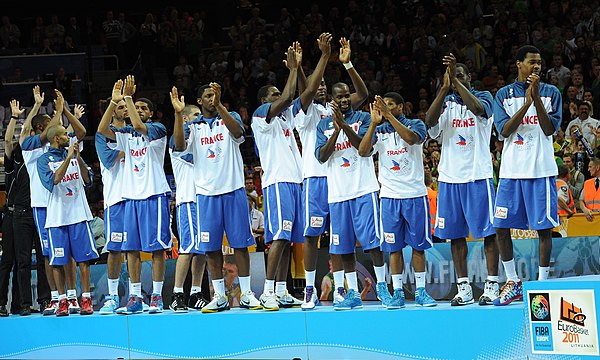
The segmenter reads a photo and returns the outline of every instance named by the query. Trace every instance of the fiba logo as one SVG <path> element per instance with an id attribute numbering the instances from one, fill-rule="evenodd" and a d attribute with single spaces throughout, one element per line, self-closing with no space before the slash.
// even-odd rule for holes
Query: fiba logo
<path id="1" fill-rule="evenodd" d="M 548 294 L 530 294 L 530 305 L 531 321 L 550 321 L 550 313 L 549 298 Z"/>
<path id="2" fill-rule="evenodd" d="M 582 326 L 585 326 L 585 322 L 586 316 L 583 312 L 581 308 L 567 301 L 561 297 L 561 317 L 560 315 L 561 320 L 573 323 L 574 324 Z"/>

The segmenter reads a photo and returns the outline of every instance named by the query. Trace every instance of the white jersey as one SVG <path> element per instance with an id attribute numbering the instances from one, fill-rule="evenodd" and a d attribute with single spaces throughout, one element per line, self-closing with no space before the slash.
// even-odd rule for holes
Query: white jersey
<path id="1" fill-rule="evenodd" d="M 113 149 L 116 147 L 116 143 L 112 142 L 100 133 L 95 133 L 95 145 L 97 154 L 100 161 L 100 167 L 103 185 L 103 189 L 104 207 L 107 208 L 122 201 L 122 197 L 123 175 L 125 167 L 125 157 L 118 159 L 120 151 Z"/>
<path id="2" fill-rule="evenodd" d="M 80 167 L 77 159 L 71 158 L 70 163 L 64 176 L 58 184 L 54 184 L 55 173 L 67 158 L 67 150 L 63 150 L 50 147 L 48 151 L 37 160 L 38 174 L 44 187 L 51 193 L 47 207 L 46 228 L 54 228 L 79 223 L 85 221 L 91 221 L 93 217 L 89 208 L 85 192 L 85 186 L 82 175 L 80 173 Z M 90 179 L 93 175 L 88 167 Z"/>
<path id="3" fill-rule="evenodd" d="M 123 177 L 122 199 L 127 199 L 140 200 L 147 199 L 153 196 L 170 193 L 170 189 L 164 171 L 164 160 L 167 141 L 166 134 L 166 128 L 161 123 L 146 123 L 148 131 L 147 135 L 142 134 L 134 130 L 133 126 L 129 125 L 118 129 L 114 129 L 117 143 L 117 149 L 125 152 L 125 167 Z"/>
<path id="4" fill-rule="evenodd" d="M 402 115 L 399 120 L 402 124 L 417 134 L 421 139 L 419 144 L 410 145 L 399 135 L 391 124 L 387 122 L 377 126 L 374 138 L 374 152 L 379 154 L 378 160 L 379 172 L 379 181 L 381 185 L 380 198 L 406 199 L 419 197 L 427 195 L 427 189 L 424 183 L 424 174 L 422 144 L 427 134 L 425 124 L 420 120 L 407 119 Z"/>
<path id="5" fill-rule="evenodd" d="M 334 152 L 325 164 L 327 171 L 328 193 L 328 203 L 335 203 L 357 198 L 379 190 L 379 185 L 375 174 L 374 163 L 372 156 L 363 157 L 359 155 L 358 151 L 350 142 L 345 133 L 341 130 L 336 141 Z M 345 120 L 359 136 L 364 136 L 371 122 L 370 115 L 365 112 L 350 110 L 345 116 Z M 328 117 L 321 120 L 317 128 L 317 141 L 314 156 L 318 157 L 320 150 L 334 133 L 333 117 Z"/>
<path id="6" fill-rule="evenodd" d="M 172 165 L 173 173 L 176 185 L 176 204 L 178 205 L 195 201 L 196 195 L 196 189 L 194 179 L 194 168 L 193 155 L 175 151 L 172 150 L 172 143 L 169 149 L 169 153 Z"/>
<path id="7" fill-rule="evenodd" d="M 47 152 L 50 147 L 49 143 L 42 144 L 40 133 L 26 138 L 21 146 L 26 168 L 28 172 L 30 179 L 31 207 L 47 207 L 50 196 L 50 192 L 42 185 L 38 172 L 37 165 L 37 161 L 41 156 Z M 69 134 L 71 144 L 78 140 L 73 133 Z M 80 143 L 80 150 L 83 150 L 83 143 Z"/>
<path id="8" fill-rule="evenodd" d="M 441 155 L 438 169 L 439 175 L 438 180 L 447 183 L 465 183 L 493 177 L 493 167 L 490 152 L 490 140 L 493 122 L 492 115 L 493 98 L 490 92 L 470 90 L 473 94 L 483 104 L 485 115 L 477 116 L 468 108 L 457 94 L 451 94 L 446 96 L 438 124 L 430 129 L 429 133 L 432 138 L 441 137 Z"/>
<path id="9" fill-rule="evenodd" d="M 558 171 L 554 156 L 553 139 L 552 135 L 545 135 L 538 121 L 538 115 L 533 103 L 528 109 L 516 130 L 507 137 L 504 141 L 500 171 L 500 178 L 523 179 L 543 178 L 557 175 Z M 521 82 L 515 82 L 498 90 L 494 103 L 494 121 L 497 131 L 501 133 L 504 126 L 510 119 L 525 104 L 527 83 Z M 541 83 L 539 91 L 541 99 L 555 130 L 559 127 L 562 120 L 562 99 L 559 90 L 553 85 Z"/>
<path id="10" fill-rule="evenodd" d="M 194 120 L 185 124 L 185 133 L 187 140 L 186 154 L 193 154 L 195 189 L 196 194 L 210 196 L 228 193 L 244 187 L 243 161 L 239 147 L 244 141 L 244 135 L 236 139 L 231 135 L 220 115 L 213 119 L 205 118 L 201 115 Z M 237 121 L 243 130 L 243 126 L 239 113 L 229 112 Z"/>
<path id="11" fill-rule="evenodd" d="M 270 103 L 264 104 L 257 108 L 253 115 L 252 122 L 252 128 L 256 146 L 263 170 L 262 181 L 263 189 L 278 182 L 301 183 L 303 179 L 302 172 L 302 160 L 293 131 L 294 127 L 294 117 L 298 114 L 301 109 L 300 99 L 298 97 L 290 106 L 281 113 L 271 118 L 269 122 L 266 121 L 271 104 Z"/>
<path id="12" fill-rule="evenodd" d="M 305 114 L 302 110 L 295 119 L 295 126 L 299 133 L 302 146 L 302 166 L 304 178 L 315 177 L 325 177 L 327 174 L 326 167 L 318 161 L 314 154 L 316 139 L 317 124 L 324 118 L 331 116 L 333 113 L 329 103 L 321 104 L 313 101 L 309 106 Z"/>

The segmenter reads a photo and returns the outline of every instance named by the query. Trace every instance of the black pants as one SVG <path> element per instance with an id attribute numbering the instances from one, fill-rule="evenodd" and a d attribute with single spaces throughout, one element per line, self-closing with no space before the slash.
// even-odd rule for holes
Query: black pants
<path id="1" fill-rule="evenodd" d="M 7 305 L 8 299 L 8 288 L 11 271 L 16 275 L 16 261 L 14 243 L 13 220 L 13 211 L 5 210 L 2 226 L 2 256 L 0 262 L 0 305 Z M 19 290 L 17 285 L 16 276 L 13 276 L 12 289 L 12 294 L 11 311 L 20 311 L 20 297 Z"/>
<path id="2" fill-rule="evenodd" d="M 4 233 L 10 232 L 13 239 L 14 256 L 17 270 L 17 275 L 16 277 L 21 296 L 21 307 L 32 306 L 31 281 L 31 257 L 32 251 L 35 247 L 36 253 L 37 291 L 37 302 L 41 303 L 46 300 L 50 300 L 50 288 L 48 284 L 48 279 L 45 270 L 45 261 L 42 253 L 41 246 L 33 218 L 33 214 L 31 209 L 15 209 L 14 212 L 7 212 L 5 216 Z M 2 291 L 3 279 L 2 274 L 4 273 L 3 266 L 0 264 L 0 292 Z M 6 220 L 12 223 L 12 227 L 6 227 Z"/>

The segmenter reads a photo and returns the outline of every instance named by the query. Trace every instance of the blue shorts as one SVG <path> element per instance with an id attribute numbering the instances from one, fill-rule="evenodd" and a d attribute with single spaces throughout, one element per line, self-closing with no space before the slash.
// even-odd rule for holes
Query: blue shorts
<path id="1" fill-rule="evenodd" d="M 390 253 L 396 252 L 402 250 L 407 244 L 416 250 L 425 250 L 432 247 L 432 237 L 430 231 L 430 225 L 429 204 L 427 196 L 422 197 L 403 199 L 381 198 L 380 217 L 381 235 L 381 250 Z"/>
<path id="2" fill-rule="evenodd" d="M 212 196 L 197 195 L 197 227 L 199 230 L 199 244 L 198 249 L 203 252 L 213 252 L 222 249 L 224 232 L 231 248 L 246 248 L 256 243 L 252 234 L 249 213 L 248 199 L 244 187 L 228 193 Z"/>
<path id="3" fill-rule="evenodd" d="M 329 214 L 327 179 L 326 177 L 311 177 L 303 180 L 302 195 L 302 202 L 304 225 L 304 236 L 319 236 L 325 231 Z"/>
<path id="4" fill-rule="evenodd" d="M 365 251 L 380 247 L 379 207 L 377 193 L 373 192 L 357 198 L 335 203 L 330 203 L 331 224 L 329 253 L 334 254 L 347 254 L 354 253 L 356 248 L 356 241 L 357 239 Z"/>
<path id="5" fill-rule="evenodd" d="M 71 256 L 77 262 L 83 262 L 95 259 L 99 257 L 96 249 L 94 237 L 91 227 L 88 221 L 78 223 L 54 228 L 48 228 L 48 233 L 50 245 L 50 265 L 56 266 L 67 265 Z"/>
<path id="6" fill-rule="evenodd" d="M 495 230 L 492 224 L 495 193 L 492 179 L 483 179 L 472 182 L 456 184 L 452 183 L 439 182 L 438 187 L 438 205 L 434 234 L 441 239 L 447 239 L 468 238 L 470 233 L 476 239 L 483 238 L 495 234 Z"/>
<path id="7" fill-rule="evenodd" d="M 43 257 L 50 257 L 50 249 L 48 232 L 45 227 L 46 219 L 47 207 L 32 207 L 33 212 L 34 220 L 40 240 L 42 252 Z"/>
<path id="8" fill-rule="evenodd" d="M 264 201 L 265 243 L 270 243 L 274 240 L 287 240 L 293 243 L 304 243 L 304 238 L 303 231 L 304 227 L 301 194 L 302 196 L 301 184 L 284 182 L 273 184 L 263 189 Z"/>
<path id="9" fill-rule="evenodd" d="M 106 242 L 106 249 L 109 251 L 121 251 L 123 238 L 125 202 L 121 201 L 106 208 L 104 214 L 104 221 Z"/>
<path id="10" fill-rule="evenodd" d="M 195 202 L 188 202 L 177 205 L 176 209 L 177 213 L 177 226 L 179 237 L 178 241 L 179 245 L 178 253 L 182 254 L 205 254 L 199 250 L 199 246 L 197 228 L 197 207 Z"/>
<path id="11" fill-rule="evenodd" d="M 501 178 L 499 182 L 495 208 L 494 222 L 493 224 L 495 228 L 509 228 L 539 230 L 551 229 L 559 225 L 558 212 L 558 201 L 556 185 L 554 177 L 544 177 L 546 178 L 528 179 L 511 179 Z"/>
<path id="12" fill-rule="evenodd" d="M 125 218 L 122 248 L 122 251 L 138 251 L 151 252 L 168 249 L 172 248 L 172 240 L 170 230 L 169 199 L 167 195 L 157 195 L 148 199 L 140 200 L 125 200 L 124 213 Z"/>

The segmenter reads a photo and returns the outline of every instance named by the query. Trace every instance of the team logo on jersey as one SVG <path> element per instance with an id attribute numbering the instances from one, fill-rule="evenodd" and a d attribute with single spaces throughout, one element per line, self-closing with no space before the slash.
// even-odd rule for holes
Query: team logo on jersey
<path id="1" fill-rule="evenodd" d="M 207 149 L 207 154 L 206 158 L 211 160 L 214 161 L 218 161 L 223 157 L 222 150 L 219 146 L 215 146 Z"/>
<path id="2" fill-rule="evenodd" d="M 134 165 L 134 170 L 132 171 L 137 172 L 141 171 L 140 170 L 139 168 L 135 163 Z"/>
<path id="3" fill-rule="evenodd" d="M 215 152 L 210 149 L 208 149 L 208 154 L 207 158 L 212 159 L 216 157 Z"/>
<path id="4" fill-rule="evenodd" d="M 391 160 L 393 165 L 390 169 L 390 170 L 397 171 L 401 170 L 400 164 L 396 161 L 395 160 Z"/>
<path id="5" fill-rule="evenodd" d="M 392 165 L 389 169 L 395 174 L 400 175 L 405 175 L 409 173 L 410 169 L 410 163 L 408 159 L 404 158 L 403 159 L 397 160 L 391 159 Z"/>
<path id="6" fill-rule="evenodd" d="M 516 140 L 512 142 L 516 145 L 517 145 L 517 149 L 522 151 L 531 149 L 533 145 L 533 135 L 529 134 L 527 134 L 524 136 L 518 133 L 516 133 Z"/>
<path id="7" fill-rule="evenodd" d="M 66 196 L 71 197 L 75 194 L 74 193 L 72 189 L 68 187 L 66 188 L 67 190 Z"/>
<path id="8" fill-rule="evenodd" d="M 462 150 L 469 150 L 473 148 L 473 136 L 471 135 L 461 136 L 463 135 L 458 134 L 458 142 L 455 144 L 459 146 L 457 147 Z"/>
<path id="9" fill-rule="evenodd" d="M 342 157 L 342 161 L 343 161 L 341 165 L 340 166 L 344 168 L 352 167 L 351 166 L 350 160 L 344 157 Z"/>
<path id="10" fill-rule="evenodd" d="M 518 132 L 517 134 L 517 140 L 513 142 L 518 145 L 524 145 L 525 143 L 524 139 Z"/>

